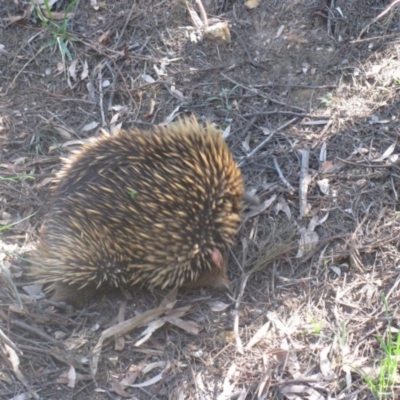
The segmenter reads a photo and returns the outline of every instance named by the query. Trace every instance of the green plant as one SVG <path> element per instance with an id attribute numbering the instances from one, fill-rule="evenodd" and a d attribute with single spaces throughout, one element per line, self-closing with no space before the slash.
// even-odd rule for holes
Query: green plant
<path id="1" fill-rule="evenodd" d="M 16 176 L 8 177 L 4 177 L 0 176 L 0 181 L 6 181 L 15 183 L 19 181 L 20 180 L 25 179 L 29 179 L 34 180 L 35 178 L 34 176 L 30 175 L 18 175 Z"/>
<path id="2" fill-rule="evenodd" d="M 395 385 L 397 376 L 397 370 L 399 365 L 400 355 L 400 331 L 397 331 L 395 341 L 393 338 L 393 333 L 391 327 L 391 318 L 388 311 L 387 299 L 383 295 L 383 300 L 385 307 L 385 312 L 389 322 L 387 331 L 386 332 L 386 340 L 381 335 L 375 335 L 380 345 L 383 352 L 383 358 L 378 362 L 377 373 L 374 377 L 368 376 L 363 370 L 361 373 L 365 381 L 374 395 L 379 399 L 390 398 L 394 398 L 393 387 Z"/>
<path id="3" fill-rule="evenodd" d="M 7 230 L 13 226 L 14 226 L 30 218 L 36 214 L 36 212 L 35 212 L 30 215 L 20 220 L 9 224 L 4 226 L 0 227 L 0 232 L 6 231 Z"/>
<path id="4" fill-rule="evenodd" d="M 333 98 L 333 94 L 330 92 L 323 97 L 319 98 L 321 101 L 326 107 L 330 107 L 332 104 Z"/>
<path id="5" fill-rule="evenodd" d="M 46 45 L 48 47 L 58 46 L 64 62 L 66 56 L 70 62 L 73 58 L 68 47 L 71 42 L 81 40 L 73 37 L 67 32 L 67 27 L 72 9 L 76 5 L 79 0 L 71 0 L 65 10 L 64 15 L 61 21 L 58 21 L 55 17 L 54 13 L 51 11 L 51 7 L 48 0 L 43 0 L 45 15 L 41 8 L 36 2 L 32 0 L 32 4 L 36 11 L 38 17 L 41 21 L 52 37 Z"/>
<path id="6" fill-rule="evenodd" d="M 317 321 L 312 315 L 308 315 L 308 322 L 311 324 L 312 328 L 311 330 L 313 334 L 318 335 L 320 335 L 322 331 L 323 325 L 324 325 L 322 321 Z"/>
<path id="7" fill-rule="evenodd" d="M 229 100 L 230 95 L 234 92 L 239 85 L 236 85 L 230 90 L 224 88 L 223 87 L 218 95 L 219 96 L 215 96 L 205 99 L 209 102 L 214 101 L 220 101 L 221 104 L 217 105 L 216 108 L 221 108 L 223 107 L 229 111 L 231 111 L 233 107 Z"/>

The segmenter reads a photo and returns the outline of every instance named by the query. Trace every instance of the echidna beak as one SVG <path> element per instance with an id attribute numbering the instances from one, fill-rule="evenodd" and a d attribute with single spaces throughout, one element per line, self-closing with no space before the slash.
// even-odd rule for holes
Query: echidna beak
<path id="1" fill-rule="evenodd" d="M 215 265 L 221 270 L 222 268 L 222 256 L 220 252 L 216 249 L 214 249 L 212 253 L 212 259 Z"/>
<path id="2" fill-rule="evenodd" d="M 213 289 L 220 292 L 229 292 L 231 295 L 232 293 L 229 282 L 227 278 L 223 276 L 218 276 L 215 280 L 212 285 Z"/>

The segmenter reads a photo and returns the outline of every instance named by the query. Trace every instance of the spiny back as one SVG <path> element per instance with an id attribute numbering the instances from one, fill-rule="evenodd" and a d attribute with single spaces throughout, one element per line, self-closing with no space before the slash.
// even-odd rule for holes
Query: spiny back
<path id="1" fill-rule="evenodd" d="M 243 190 L 241 173 L 220 133 L 209 124 L 202 128 L 194 119 L 186 119 L 164 127 L 157 127 L 152 131 L 132 130 L 122 131 L 112 136 L 105 135 L 91 141 L 69 159 L 58 176 L 57 184 L 53 191 L 53 203 L 42 232 L 38 253 L 42 266 L 34 268 L 34 275 L 48 282 L 57 282 L 74 290 L 84 287 L 100 287 L 104 284 L 115 286 L 139 283 L 157 287 L 178 286 L 199 280 L 206 284 L 204 276 L 225 275 L 222 259 L 227 249 L 232 243 L 239 223 Z"/>

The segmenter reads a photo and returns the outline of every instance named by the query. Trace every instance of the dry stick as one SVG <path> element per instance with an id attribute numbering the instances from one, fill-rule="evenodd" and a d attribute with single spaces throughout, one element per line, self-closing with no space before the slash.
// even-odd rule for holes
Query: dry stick
<path id="1" fill-rule="evenodd" d="M 385 15 L 395 6 L 399 3 L 400 3 L 400 0 L 395 0 L 385 9 L 376 17 L 362 29 L 357 39 L 358 41 L 361 37 L 370 26 L 376 22 Z"/>
<path id="2" fill-rule="evenodd" d="M 235 303 L 234 317 L 234 321 L 233 328 L 235 336 L 237 348 L 238 352 L 243 355 L 244 354 L 243 345 L 239 333 L 239 310 L 241 302 L 244 292 L 249 276 L 249 275 L 245 274 L 242 279 L 239 294 Z"/>
<path id="3" fill-rule="evenodd" d="M 4 360 L 5 364 L 12 370 L 14 374 L 35 400 L 39 400 L 39 396 L 33 390 L 30 386 L 27 380 L 18 367 L 19 365 L 19 358 L 17 353 L 23 354 L 19 349 L 16 349 L 15 345 L 10 340 L 3 332 L 0 328 L 0 339 L 3 339 L 4 347 L 8 354 L 8 357 L 3 351 L 1 355 Z"/>
<path id="4" fill-rule="evenodd" d="M 395 199 L 397 203 L 398 200 L 398 196 L 394 183 L 393 176 L 391 176 L 390 178 L 393 194 L 394 192 Z"/>
<path id="5" fill-rule="evenodd" d="M 291 193 L 293 193 L 295 190 L 293 186 L 289 183 L 283 175 L 283 174 L 278 164 L 276 157 L 275 156 L 273 157 L 274 165 L 275 167 L 281 180 Z"/>
<path id="6" fill-rule="evenodd" d="M 102 71 L 101 73 L 102 68 L 103 67 L 99 68 L 98 76 L 99 84 L 99 104 L 101 115 L 102 122 L 102 126 L 103 128 L 106 124 L 105 115 L 104 116 L 103 99 L 102 80 Z"/>
<path id="7" fill-rule="evenodd" d="M 240 354 L 244 354 L 243 345 L 239 333 L 239 310 L 241 302 L 247 282 L 249 278 L 249 274 L 244 273 L 243 267 L 247 258 L 247 241 L 243 240 L 243 250 L 242 265 L 238 261 L 238 263 L 242 272 L 242 279 L 240 287 L 239 293 L 235 302 L 234 317 L 233 329 L 235 336 L 236 341 L 237 349 Z"/>
<path id="8" fill-rule="evenodd" d="M 201 1 L 202 0 L 195 0 L 199 8 L 200 13 L 201 17 L 202 20 L 206 28 L 207 26 L 208 28 L 208 19 L 203 5 Z"/>
<path id="9" fill-rule="evenodd" d="M 328 35 L 332 36 L 332 21 L 330 16 L 333 14 L 332 11 L 332 10 L 334 7 L 334 0 L 331 0 L 331 3 L 329 9 L 328 7 L 327 18 L 327 27 Z"/>
<path id="10" fill-rule="evenodd" d="M 0 340 L 1 340 L 11 348 L 19 355 L 21 355 L 23 354 L 21 350 L 17 347 L 16 346 L 4 333 L 0 327 Z"/>
<path id="11" fill-rule="evenodd" d="M 100 355 L 104 341 L 108 338 L 115 336 L 117 337 L 125 335 L 133 329 L 139 327 L 146 325 L 160 316 L 164 313 L 172 309 L 176 302 L 175 300 L 168 304 L 163 303 L 158 307 L 154 308 L 123 322 L 109 328 L 103 331 L 97 343 L 93 349 L 92 353 L 92 357 L 90 365 L 92 377 L 95 381 L 95 379 L 97 372 Z"/>
<path id="12" fill-rule="evenodd" d="M 6 96 L 7 95 L 8 91 L 13 84 L 14 84 L 16 80 L 29 64 L 47 47 L 43 46 L 42 46 L 33 57 L 28 60 L 17 74 L 14 78 L 10 84 L 7 88 L 5 92 Z"/>
<path id="13" fill-rule="evenodd" d="M 40 329 L 18 320 L 14 319 L 11 320 L 12 324 L 21 328 L 27 332 L 30 332 L 49 342 L 55 344 L 59 341 L 55 339 L 51 336 L 47 334 L 43 331 Z"/>
<path id="14" fill-rule="evenodd" d="M 302 158 L 301 169 L 300 173 L 299 194 L 300 219 L 307 215 L 308 210 L 307 195 L 308 190 L 308 186 L 311 180 L 311 178 L 308 173 L 309 163 L 309 149 L 301 149 Z"/>
<path id="15" fill-rule="evenodd" d="M 258 145 L 250 152 L 239 162 L 239 166 L 242 166 L 246 160 L 253 156 L 253 155 L 268 143 L 272 138 L 274 134 L 284 129 L 288 126 L 297 121 L 299 119 L 297 118 L 293 118 L 284 124 L 273 131 L 271 133 L 267 138 Z"/>
<path id="16" fill-rule="evenodd" d="M 221 72 L 221 75 L 226 79 L 246 90 L 252 92 L 265 99 L 271 102 L 285 107 L 292 108 L 306 114 L 305 110 L 299 107 L 290 105 L 271 98 L 263 93 L 262 93 L 257 89 L 253 87 L 249 87 L 242 84 L 236 81 L 225 74 Z"/>
<path id="17" fill-rule="evenodd" d="M 120 31 L 119 37 L 115 45 L 114 44 L 114 48 L 118 48 L 116 47 L 118 46 L 120 41 L 123 36 L 124 31 L 125 31 L 128 24 L 132 16 L 134 10 L 136 6 L 136 2 L 134 2 L 129 12 L 124 25 L 122 28 L 121 33 Z"/>

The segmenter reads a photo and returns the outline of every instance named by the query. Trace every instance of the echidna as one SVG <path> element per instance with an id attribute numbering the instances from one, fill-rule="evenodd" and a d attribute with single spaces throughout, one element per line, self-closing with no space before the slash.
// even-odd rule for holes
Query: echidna
<path id="1" fill-rule="evenodd" d="M 210 286 L 218 289 L 227 284 L 226 263 L 227 250 L 232 243 L 240 221 L 243 193 L 243 183 L 241 173 L 227 145 L 219 132 L 208 122 L 204 128 L 192 117 L 164 127 L 156 127 L 150 131 L 136 129 L 119 131 L 116 135 L 103 135 L 90 141 L 69 159 L 59 174 L 53 191 L 51 208 L 43 226 L 32 272 L 34 276 L 55 290 L 53 300 L 82 305 L 99 290 L 137 284 L 153 287 Z"/>

